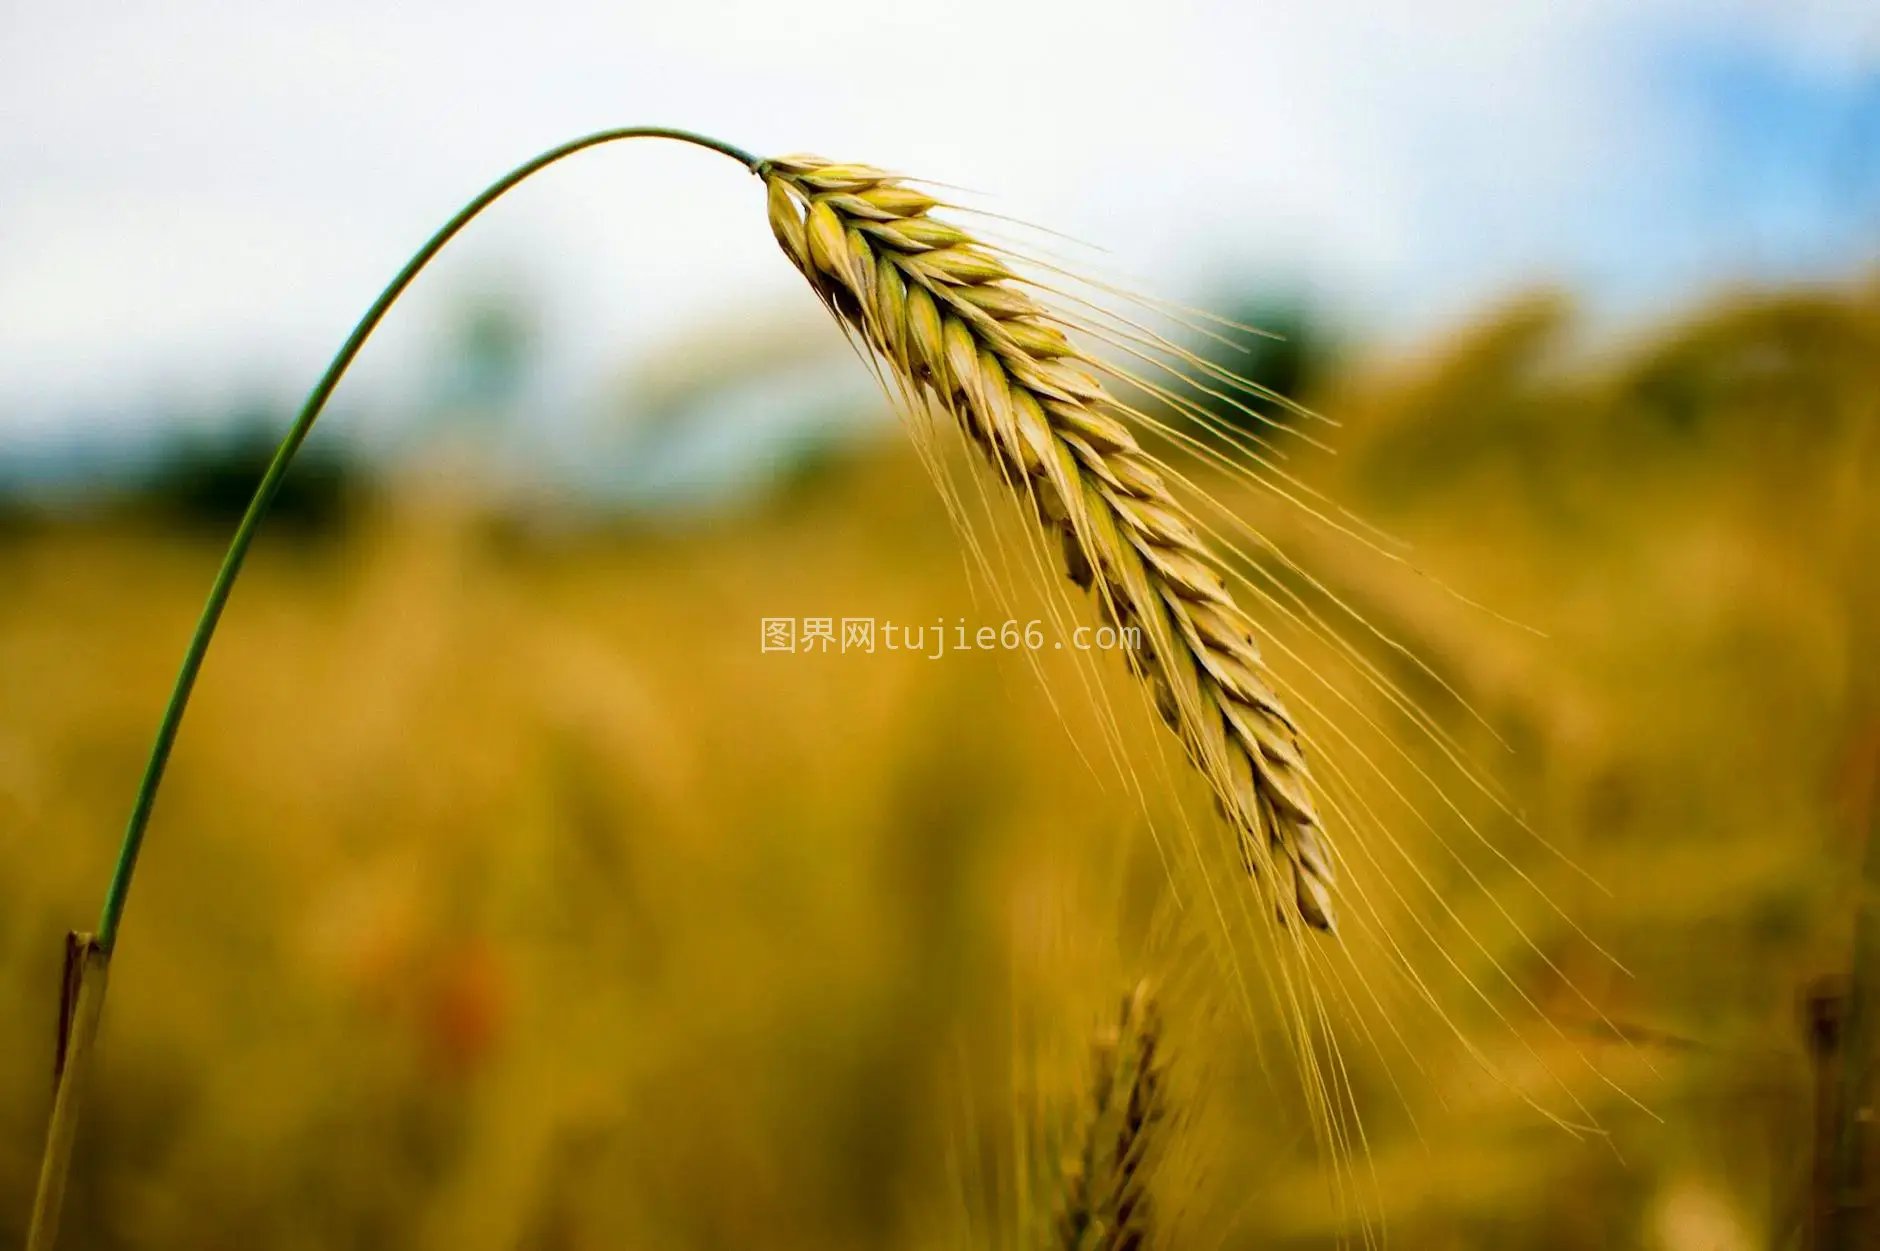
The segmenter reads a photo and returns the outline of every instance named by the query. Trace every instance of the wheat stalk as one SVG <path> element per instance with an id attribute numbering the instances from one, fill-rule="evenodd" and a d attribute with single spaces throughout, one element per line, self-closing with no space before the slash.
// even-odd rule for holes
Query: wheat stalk
<path id="1" fill-rule="evenodd" d="M 1124 998 L 1115 1034 L 1101 1038 L 1095 1052 L 1096 1063 L 1087 1116 L 1078 1152 L 1066 1175 L 1054 1234 L 1053 1251 L 1143 1251 L 1152 1245 L 1153 1210 L 1148 1191 L 1157 1131 L 1167 1115 L 1159 1056 L 1160 1018 L 1148 986 L 1145 982 Z"/>
<path id="2" fill-rule="evenodd" d="M 1069 321 L 1035 298 L 998 251 L 931 213 L 938 200 L 881 169 L 797 156 L 763 162 L 772 229 L 783 249 L 843 325 L 879 357 L 907 404 L 951 416 L 1062 539 L 1067 574 L 1120 626 L 1138 627 L 1144 646 L 1131 652 L 1132 667 L 1152 688 L 1156 705 L 1214 791 L 1218 805 L 1237 832 L 1242 860 L 1290 874 L 1292 911 L 1310 927 L 1333 928 L 1333 870 L 1295 726 L 1266 676 L 1250 620 L 1236 602 L 1187 509 L 1174 496 L 1123 419 L 1130 414 L 1097 378 L 1104 368 L 1071 342 Z"/>

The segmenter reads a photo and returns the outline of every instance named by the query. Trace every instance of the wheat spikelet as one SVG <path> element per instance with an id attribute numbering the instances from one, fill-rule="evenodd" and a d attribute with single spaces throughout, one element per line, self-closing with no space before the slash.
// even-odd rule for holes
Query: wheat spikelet
<path id="1" fill-rule="evenodd" d="M 1078 1152 L 1066 1173 L 1053 1238 L 1053 1251 L 1144 1251 L 1152 1245 L 1153 1211 L 1147 1188 L 1159 1129 L 1166 1116 L 1159 1056 L 1160 1018 L 1146 982 L 1124 997 L 1115 1034 L 1099 1039 L 1090 1101 Z"/>
<path id="2" fill-rule="evenodd" d="M 1331 929 L 1333 870 L 1295 727 L 1265 673 L 1250 621 L 1227 589 L 1221 567 L 1123 419 L 1129 411 L 1104 390 L 1097 365 L 1068 338 L 1069 321 L 1035 299 L 995 250 L 930 212 L 937 200 L 885 171 L 801 156 L 762 162 L 772 227 L 780 245 L 842 324 L 877 356 L 907 403 L 951 416 L 1063 540 L 1066 571 L 1118 626 L 1139 628 L 1142 646 L 1130 652 L 1132 667 L 1152 687 L 1157 708 L 1211 785 L 1219 807 L 1236 831 L 1246 867 L 1273 870 L 1268 881 L 1290 880 L 1289 909 L 1311 927 Z"/>

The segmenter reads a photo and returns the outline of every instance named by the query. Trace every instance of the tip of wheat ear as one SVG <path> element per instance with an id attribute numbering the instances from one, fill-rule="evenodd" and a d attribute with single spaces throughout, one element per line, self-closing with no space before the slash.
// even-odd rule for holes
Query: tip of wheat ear
<path id="1" fill-rule="evenodd" d="M 1138 627 L 1144 646 L 1131 653 L 1131 667 L 1152 689 L 1157 708 L 1211 785 L 1218 806 L 1237 833 L 1243 863 L 1286 885 L 1284 909 L 1315 929 L 1333 928 L 1333 872 L 1297 732 L 1266 675 L 1250 622 L 1231 594 L 1186 507 L 1170 492 L 1099 379 L 1102 370 L 1076 346 L 1067 322 L 1034 297 L 999 253 L 958 226 L 930 215 L 938 200 L 885 170 L 794 155 L 762 163 L 771 225 L 781 247 L 844 327 L 877 355 L 905 402 L 948 414 L 1063 541 L 1066 571 L 1118 625 Z"/>

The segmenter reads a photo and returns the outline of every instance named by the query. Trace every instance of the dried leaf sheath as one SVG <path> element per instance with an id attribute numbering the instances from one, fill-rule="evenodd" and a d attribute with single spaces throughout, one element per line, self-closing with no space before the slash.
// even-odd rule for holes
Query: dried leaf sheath
<path id="1" fill-rule="evenodd" d="M 1061 320 L 1031 295 L 994 251 L 958 227 L 929 215 L 937 201 L 884 171 L 799 155 L 764 163 L 771 224 L 781 246 L 836 316 L 880 357 L 909 402 L 951 414 L 1011 485 L 1036 499 L 1043 523 L 1062 532 L 1067 573 L 1121 626 L 1140 628 L 1143 646 L 1131 655 L 1133 669 L 1152 687 L 1157 707 L 1211 785 L 1221 809 L 1238 832 L 1243 860 L 1290 876 L 1292 908 L 1308 926 L 1331 929 L 1333 872 L 1295 728 L 1265 675 L 1254 633 L 1185 509 L 1168 490 Z"/>

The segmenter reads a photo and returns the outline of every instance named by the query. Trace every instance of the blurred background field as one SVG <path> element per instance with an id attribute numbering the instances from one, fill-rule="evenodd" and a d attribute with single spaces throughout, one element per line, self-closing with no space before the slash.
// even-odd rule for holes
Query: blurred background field
<path id="1" fill-rule="evenodd" d="M 766 152 L 809 146 L 1000 194 L 991 206 L 1116 249 L 1020 234 L 1036 250 L 1276 332 L 1241 349 L 1183 341 L 1337 420 L 1335 428 L 1280 411 L 1284 497 L 1200 464 L 1200 484 L 1299 563 L 1255 574 L 1269 655 L 1338 803 L 1345 946 L 1276 928 L 1115 655 L 1067 655 L 1010 516 L 980 526 L 993 576 L 976 569 L 906 432 L 768 238 L 750 180 L 716 159 L 642 144 L 556 169 L 465 232 L 382 329 L 303 454 L 238 586 L 184 726 L 125 922 L 60 1245 L 105 1248 L 927 1248 L 1039 1246 L 1093 1071 L 1092 1045 L 1140 978 L 1158 987 L 1172 1124 L 1154 1186 L 1161 1247 L 1806 1250 L 1825 1131 L 1848 1110 L 1819 1023 L 1846 1008 L 1862 868 L 1880 818 L 1880 30 L 1866 4 L 1606 0 L 1530 5 L 952 4 L 947 28 L 860 0 L 792 5 L 254 6 L 185 0 L 145 12 L 94 5 L 1 13 L 0 184 L 0 1244 L 23 1235 L 48 1111 L 62 935 L 93 924 L 156 719 L 223 546 L 299 396 L 367 298 L 425 233 L 507 162 L 602 124 L 688 124 Z M 976 629 L 1041 619 L 1045 650 L 780 654 L 759 647 L 768 618 Z M 1301 604 L 1325 615 L 1362 660 L 1299 621 Z"/>
<path id="2" fill-rule="evenodd" d="M 1408 361 L 1342 371 L 1315 400 L 1340 415 L 1339 456 L 1293 467 L 1411 543 L 1418 565 L 1549 637 L 1510 626 L 1369 548 L 1254 497 L 1232 497 L 1377 626 L 1404 640 L 1507 741 L 1500 749 L 1429 681 L 1417 692 L 1571 866 L 1473 798 L 1390 828 L 1485 942 L 1472 947 L 1411 887 L 1430 929 L 1383 910 L 1486 1070 L 1406 996 L 1390 1009 L 1421 1063 L 1359 1029 L 1363 1004 L 1334 1010 L 1369 1143 L 1355 1201 L 1332 1186 L 1273 1011 L 1242 1018 L 1180 839 L 1166 869 L 1146 822 L 1169 834 L 1183 789 L 1148 771 L 1148 809 L 1078 752 L 1096 714 L 1075 699 L 1054 711 L 1027 665 L 1007 653 L 764 655 L 762 617 L 996 621 L 917 462 L 893 429 L 798 466 L 774 489 L 708 521 L 574 519 L 467 493 L 461 481 L 316 473 L 246 573 L 185 730 L 132 909 L 80 1150 L 69 1237 L 82 1246 L 951 1246 L 1009 1228 L 1022 1147 L 1056 1116 L 1117 989 L 1146 974 L 1169 985 L 1172 1065 L 1193 1088 L 1192 1138 L 1162 1180 L 1180 1246 L 1328 1246 L 1381 1214 L 1399 1246 L 1791 1246 L 1808 1191 L 1815 1094 L 1800 1015 L 1815 979 L 1844 971 L 1880 744 L 1870 482 L 1880 442 L 1880 298 L 1866 281 L 1720 300 L 1623 348 L 1589 350 L 1559 297 L 1519 299 Z M 172 470 L 151 489 L 77 512 L 18 506 L 0 542 L 0 809 L 6 1065 L 0 1084 L 0 1213 L 21 1228 L 46 1109 L 60 934 L 94 912 L 131 783 L 228 518 L 201 477 Z M 1521 1100 L 1558 1104 L 1547 1067 L 1611 1135 L 1577 1140 Z M 1536 941 L 1528 950 L 1497 919 L 1466 865 Z M 1486 1001 L 1445 976 L 1439 943 L 1486 986 Z M 1237 948 L 1284 948 L 1263 923 L 1238 934 Z M 1466 809 L 1500 851 L 1469 845 Z M 1123 716 L 1135 752 L 1154 738 Z"/>

